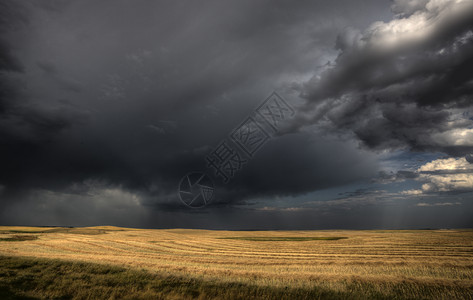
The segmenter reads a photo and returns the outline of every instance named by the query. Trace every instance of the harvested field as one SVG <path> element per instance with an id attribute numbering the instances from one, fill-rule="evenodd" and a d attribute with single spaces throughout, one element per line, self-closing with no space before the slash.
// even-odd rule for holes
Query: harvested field
<path id="1" fill-rule="evenodd" d="M 0 254 L 4 257 L 22 257 L 56 259 L 67 261 L 91 263 L 142 271 L 160 278 L 179 278 L 183 280 L 193 280 L 202 286 L 211 283 L 224 289 L 237 285 L 256 287 L 265 290 L 283 291 L 279 296 L 283 296 L 285 289 L 298 289 L 304 293 L 298 295 L 303 298 L 315 291 L 324 291 L 335 297 L 381 298 L 471 299 L 473 295 L 473 230 L 373 231 L 252 231 L 242 232 L 180 229 L 154 230 L 107 227 L 72 228 L 42 228 L 0 227 Z M 190 297 L 185 293 L 176 293 L 172 297 Z M 257 297 L 272 296 L 266 292 Z M 243 299 L 252 295 L 240 295 Z M 21 239 L 22 235 L 29 238 Z"/>

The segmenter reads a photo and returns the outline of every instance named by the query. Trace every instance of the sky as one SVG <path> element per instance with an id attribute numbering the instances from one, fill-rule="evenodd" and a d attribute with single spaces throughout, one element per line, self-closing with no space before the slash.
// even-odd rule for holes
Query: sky
<path id="1" fill-rule="evenodd" d="M 382 0 L 288 1 L 90 0 L 0 0 L 0 225 L 83 226 L 106 225 L 152 228 L 263 229 L 365 229 L 458 228 L 473 227 L 473 29 L 473 2 L 469 0 Z"/>

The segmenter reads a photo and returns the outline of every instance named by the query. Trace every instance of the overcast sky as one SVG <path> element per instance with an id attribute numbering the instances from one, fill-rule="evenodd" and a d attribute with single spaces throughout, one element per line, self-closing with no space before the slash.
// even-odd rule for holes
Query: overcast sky
<path id="1" fill-rule="evenodd" d="M 473 227 L 473 9 L 472 0 L 393 0 L 279 1 L 63 0 L 4 0 L 0 2 L 0 225 L 51 225 L 74 226 L 109 225 L 156 228 L 179 227 L 221 229 L 434 228 Z M 187 207 L 180 198 L 181 179 L 191 172 L 205 173 L 215 189 L 210 203 L 201 209 Z M 218 150 L 231 149 L 233 166 L 237 166 L 226 180 L 208 161 L 217 159 Z M 236 141 L 240 130 L 253 128 L 252 150 L 245 152 Z M 283 105 L 276 116 L 275 104 Z M 276 126 L 270 122 L 279 116 Z"/>

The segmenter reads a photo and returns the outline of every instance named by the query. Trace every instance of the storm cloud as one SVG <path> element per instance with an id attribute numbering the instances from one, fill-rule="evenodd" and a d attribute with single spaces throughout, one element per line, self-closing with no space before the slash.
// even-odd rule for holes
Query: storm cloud
<path id="1" fill-rule="evenodd" d="M 349 27 L 337 37 L 336 47 L 339 51 L 337 58 L 300 87 L 302 96 L 308 100 L 307 111 L 301 118 L 299 126 L 316 123 L 336 131 L 350 132 L 366 146 L 373 149 L 399 149 L 406 148 L 417 151 L 439 151 L 458 156 L 467 155 L 473 151 L 471 108 L 473 53 L 473 3 L 469 1 L 418 1 L 396 0 L 391 7 L 395 17 L 389 22 L 373 22 L 365 31 Z"/>
<path id="2" fill-rule="evenodd" d="M 203 5 L 190 2 L 104 1 L 66 2 L 46 1 L 2 1 L 2 23 L 6 25 L 2 33 L 2 47 L 1 150 L 0 156 L 2 167 L 0 178 L 5 194 L 23 192 L 34 189 L 59 190 L 67 191 L 72 185 L 94 180 L 159 197 L 163 195 L 175 196 L 176 184 L 188 170 L 205 169 L 204 155 L 232 130 L 232 128 L 276 87 L 281 88 L 288 79 L 306 73 L 326 59 L 324 49 L 331 48 L 336 31 L 346 26 L 341 17 L 324 18 L 324 11 L 333 13 L 338 9 L 322 3 L 307 2 L 301 7 L 282 2 L 271 5 L 264 3 L 207 1 Z M 317 166 L 331 159 L 336 163 L 339 159 L 325 153 L 295 155 L 290 159 L 277 147 L 290 149 L 290 145 L 302 148 L 307 136 L 288 141 L 289 145 L 277 146 L 270 159 L 281 164 L 280 170 L 274 170 L 267 158 L 262 160 L 269 164 L 260 188 L 257 181 L 242 180 L 231 190 L 245 190 L 245 194 L 301 193 L 312 189 L 344 182 L 347 178 L 338 181 L 335 176 L 322 177 L 331 171 Z M 272 192 L 267 183 L 282 170 L 295 172 L 290 166 L 301 165 L 307 159 L 314 167 L 304 180 L 319 183 L 315 186 L 300 183 L 300 178 L 273 179 L 279 183 L 288 182 Z M 255 162 L 252 170 L 265 170 L 263 163 Z M 348 17 L 361 20 L 360 13 L 354 10 Z M 351 149 L 339 156 L 352 157 Z M 249 178 L 257 176 L 247 170 Z M 352 179 L 358 178 L 354 169 Z"/>
<path id="3" fill-rule="evenodd" d="M 11 224 L 119 224 L 127 226 L 184 226 L 221 228 L 222 221 L 231 220 L 231 228 L 258 226 L 273 229 L 269 223 L 286 216 L 271 208 L 262 210 L 260 203 L 282 198 L 294 200 L 359 182 L 405 182 L 419 180 L 418 170 L 399 170 L 383 174 L 382 161 L 392 151 L 438 152 L 471 160 L 473 141 L 471 102 L 472 83 L 473 5 L 468 1 L 362 1 L 301 1 L 296 4 L 284 1 L 130 1 L 126 0 L 76 1 L 24 1 L 0 0 L 0 221 Z M 296 111 L 296 115 L 257 152 L 229 183 L 224 184 L 206 164 L 205 157 L 241 123 L 275 89 Z M 193 171 L 202 171 L 211 175 L 217 187 L 215 200 L 207 209 L 190 211 L 178 200 L 177 189 L 182 176 Z M 300 220 L 294 208 L 287 216 L 294 228 L 303 228 L 312 218 L 308 211 Z M 337 224 L 328 217 L 319 223 Z M 190 216 L 179 224 L 176 216 Z M 351 224 L 358 226 L 363 222 L 353 219 Z"/>

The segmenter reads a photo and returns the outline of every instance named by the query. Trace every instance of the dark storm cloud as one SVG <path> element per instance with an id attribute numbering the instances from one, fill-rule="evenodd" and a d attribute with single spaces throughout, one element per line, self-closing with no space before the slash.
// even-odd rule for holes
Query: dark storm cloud
<path id="1" fill-rule="evenodd" d="M 0 11 L 3 11 L 0 15 L 0 69 L 2 72 L 9 71 L 21 71 L 22 69 L 20 63 L 13 54 L 13 50 L 9 44 L 6 37 L 10 30 L 15 30 L 16 25 L 20 25 L 26 23 L 26 19 L 20 6 L 14 4 L 7 1 L 2 1 L 4 2 L 0 2 Z"/>
<path id="2" fill-rule="evenodd" d="M 340 51 L 336 60 L 302 86 L 302 96 L 308 99 L 307 113 L 301 117 L 301 124 L 316 123 L 328 129 L 345 132 L 351 132 L 369 148 L 384 149 L 408 148 L 419 151 L 441 151 L 456 156 L 471 153 L 473 149 L 473 138 L 471 134 L 471 115 L 473 84 L 473 18 L 473 3 L 469 1 L 418 1 L 396 0 L 393 4 L 394 20 L 387 22 L 375 22 L 364 31 L 348 28 L 336 39 L 336 48 Z"/>
<path id="3" fill-rule="evenodd" d="M 252 196 L 257 195 L 262 197 L 268 195 L 288 196 L 300 193 L 306 193 L 316 190 L 335 186 L 352 182 L 356 180 L 369 178 L 375 174 L 377 167 L 374 157 L 368 155 L 358 150 L 355 143 L 345 143 L 325 138 L 314 138 L 302 133 L 283 137 L 271 142 L 259 152 L 255 160 L 250 161 L 243 171 L 236 177 L 231 186 L 236 190 L 229 197 L 235 197 L 240 200 L 246 198 L 237 191 L 244 192 Z"/>
<path id="4" fill-rule="evenodd" d="M 373 179 L 374 182 L 383 183 L 401 182 L 406 180 L 418 178 L 416 177 L 420 176 L 416 173 L 412 171 L 401 170 L 396 172 L 392 172 L 381 171 L 379 172 L 377 177 Z"/>
<path id="5" fill-rule="evenodd" d="M 57 201 L 87 202 L 90 196 L 105 197 L 117 189 L 124 193 L 116 198 L 136 196 L 146 205 L 177 203 L 176 194 L 177 184 L 183 175 L 192 170 L 205 170 L 204 156 L 223 138 L 262 100 L 274 89 L 290 90 L 287 82 L 303 79 L 333 54 L 333 37 L 348 24 L 363 27 L 388 11 L 384 3 L 373 1 L 364 9 L 351 1 L 339 1 L 333 5 L 323 1 L 303 1 L 296 5 L 283 1 L 270 2 L 238 1 L 227 2 L 151 1 L 2 1 L 0 13 L 2 25 L 1 39 L 0 160 L 0 178 L 2 205 L 6 205 L 7 200 L 34 199 L 52 208 Z M 309 141 L 310 132 L 276 140 L 231 183 L 223 188 L 223 195 L 233 195 L 225 201 L 241 201 L 253 196 L 298 194 L 355 180 L 375 171 L 376 163 L 351 143 L 330 142 L 323 138 Z M 292 156 L 286 155 L 294 149 L 300 149 Z M 362 168 L 356 161 L 367 163 Z M 77 212 L 87 209 L 76 206 Z"/>
<path id="6" fill-rule="evenodd" d="M 219 201 L 208 206 L 210 210 L 230 205 L 247 205 L 253 202 L 250 200 L 256 197 L 262 198 L 270 196 L 292 196 L 304 194 L 317 190 L 341 185 L 363 179 L 367 180 L 376 174 L 378 166 L 374 157 L 358 149 L 356 143 L 346 143 L 326 138 L 315 138 L 305 134 L 293 134 L 269 141 L 262 149 L 258 151 L 254 158 L 250 159 L 228 184 L 224 184 L 220 177 L 214 175 L 214 182 L 217 186 L 216 195 Z M 161 199 L 157 205 L 162 209 L 173 211 L 186 208 L 176 201 L 172 193 L 170 199 Z M 215 170 L 204 166 L 202 170 L 213 175 Z M 173 162 L 173 166 L 179 165 L 179 162 Z M 173 172 L 171 166 L 169 173 Z M 174 187 L 172 182 L 170 188 Z"/>

